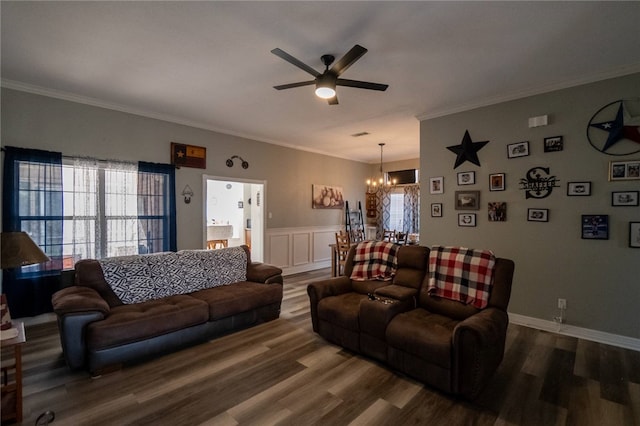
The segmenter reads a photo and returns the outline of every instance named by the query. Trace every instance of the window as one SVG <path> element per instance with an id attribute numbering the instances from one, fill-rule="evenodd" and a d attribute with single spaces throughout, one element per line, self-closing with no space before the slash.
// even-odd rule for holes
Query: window
<path id="1" fill-rule="evenodd" d="M 168 176 L 158 173 L 141 171 L 136 164 L 109 162 L 100 162 L 92 160 L 74 159 L 63 163 L 64 223 L 63 249 L 64 267 L 69 269 L 80 258 L 99 258 L 155 252 L 169 249 L 163 242 L 167 235 L 165 223 L 165 208 L 167 204 L 169 181 Z"/>
<path id="2" fill-rule="evenodd" d="M 137 168 L 136 164 L 105 162 L 81 159 L 64 159 L 63 164 L 63 212 L 64 218 L 63 231 L 63 266 L 70 269 L 77 260 L 85 258 L 97 258 L 135 254 L 149 251 L 145 248 L 141 250 L 139 246 L 138 219 Z"/>
<path id="3" fill-rule="evenodd" d="M 53 166 L 30 161 L 16 161 L 17 175 L 17 229 L 26 230 L 51 258 L 51 263 L 22 267 L 22 273 L 72 268 L 78 260 L 88 258 L 99 258 L 169 250 L 175 250 L 175 236 L 171 237 L 171 228 L 175 229 L 175 213 L 171 213 L 171 196 L 175 197 L 172 174 L 154 171 L 152 163 L 142 163 L 144 167 L 140 169 L 137 163 L 111 162 L 77 158 L 63 158 L 62 165 Z M 59 213 L 52 216 L 49 211 Z"/>
<path id="4" fill-rule="evenodd" d="M 63 158 L 61 153 L 7 146 L 2 148 L 4 152 L 2 222 L 4 231 L 26 231 L 50 258 L 50 262 L 17 268 L 4 269 L 2 285 L 10 304 L 10 310 L 17 317 L 32 316 L 51 311 L 51 295 L 60 288 L 60 269 L 73 267 L 76 261 L 83 258 L 97 258 L 125 254 L 176 250 L 175 167 L 169 164 L 108 162 L 73 158 Z"/>
<path id="5" fill-rule="evenodd" d="M 404 232 L 404 193 L 399 192 L 397 193 L 390 193 L 389 228 L 400 232 Z"/>

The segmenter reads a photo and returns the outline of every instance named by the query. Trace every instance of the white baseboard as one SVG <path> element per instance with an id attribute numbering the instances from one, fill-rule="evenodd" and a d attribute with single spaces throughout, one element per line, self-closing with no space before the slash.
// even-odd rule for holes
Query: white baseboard
<path id="1" fill-rule="evenodd" d="M 509 318 L 511 323 L 569 336 L 628 349 L 638 351 L 640 351 L 640 339 L 589 329 L 574 326 L 565 324 L 560 324 L 555 322 L 517 314 L 513 313 L 509 313 Z"/>

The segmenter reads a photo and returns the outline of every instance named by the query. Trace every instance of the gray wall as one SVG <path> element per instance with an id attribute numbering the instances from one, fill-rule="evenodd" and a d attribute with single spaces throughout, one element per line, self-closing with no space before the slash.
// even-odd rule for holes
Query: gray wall
<path id="1" fill-rule="evenodd" d="M 311 208 L 311 184 L 342 185 L 346 199 L 356 205 L 358 200 L 364 201 L 365 181 L 369 171 L 369 164 L 320 155 L 168 122 L 43 96 L 2 88 L 2 126 L 1 131 L 2 145 L 60 151 L 65 155 L 84 156 L 106 159 L 170 163 L 170 142 L 176 142 L 207 147 L 207 169 L 182 168 L 176 171 L 178 249 L 201 248 L 203 219 L 202 174 L 231 178 L 267 180 L 267 211 L 272 213 L 272 218 L 266 220 L 266 228 L 336 225 L 343 223 L 343 212 L 339 210 L 317 210 Z M 224 161 L 233 155 L 238 155 L 250 163 L 250 167 L 245 170 L 237 164 L 228 169 Z M 190 204 L 185 204 L 179 195 L 187 184 L 196 192 Z"/>
<path id="2" fill-rule="evenodd" d="M 514 313 L 546 320 L 558 315 L 557 298 L 566 298 L 568 303 L 567 322 L 571 325 L 640 339 L 640 250 L 627 247 L 629 221 L 640 221 L 640 207 L 611 207 L 611 191 L 640 190 L 640 180 L 608 182 L 608 161 L 640 159 L 640 153 L 621 157 L 614 157 L 597 152 L 586 140 L 586 126 L 593 114 L 604 105 L 620 98 L 640 98 L 640 73 L 628 76 L 544 94 L 455 114 L 421 121 L 420 132 L 421 162 L 421 244 L 459 245 L 493 250 L 497 255 L 515 260 L 516 270 L 509 310 Z M 561 183 L 548 198 L 527 200 L 517 182 L 534 166 L 548 166 Z M 464 189 L 481 190 L 481 208 L 477 213 L 477 228 L 457 227 L 458 211 L 454 210 L 454 191 Z M 455 155 L 445 147 L 460 144 L 465 130 L 469 130 L 472 141 L 491 141 L 478 153 L 481 168 L 468 162 L 453 170 Z M 582 214 L 608 214 L 610 223 L 610 240 L 581 240 L 580 222 Z M 508 205 L 506 222 L 488 222 L 487 202 L 504 201 Z M 591 197 L 567 197 L 567 183 L 571 181 L 592 181 Z M 526 140 L 530 142 L 531 156 L 507 159 L 507 144 Z M 489 192 L 488 174 L 506 172 L 506 192 Z M 564 151 L 543 153 L 543 138 L 557 135 L 564 136 Z M 549 208 L 550 222 L 527 222 L 527 208 Z M 444 195 L 430 195 L 428 188 L 429 177 L 444 176 Z M 462 187 L 457 186 L 456 172 L 476 171 L 476 184 Z M 528 128 L 528 118 L 545 114 L 550 115 L 550 123 L 547 127 Z M 443 203 L 444 218 L 431 218 L 430 203 Z"/>

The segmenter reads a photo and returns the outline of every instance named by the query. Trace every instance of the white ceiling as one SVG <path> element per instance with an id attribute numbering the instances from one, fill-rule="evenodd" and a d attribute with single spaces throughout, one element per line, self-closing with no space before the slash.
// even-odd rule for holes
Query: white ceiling
<path id="1" fill-rule="evenodd" d="M 385 161 L 419 157 L 419 118 L 433 117 L 565 87 L 640 71 L 640 2 L 264 2 L 1 2 L 2 86 L 47 94 L 283 145 L 375 164 L 379 158 L 378 142 L 385 142 Z M 311 79 L 308 74 L 270 53 L 276 46 L 322 72 L 321 54 L 342 55 L 357 43 L 370 50 L 341 77 L 390 84 L 385 93 L 338 86 L 339 105 L 331 106 L 313 95 L 313 85 L 277 92 L 272 86 Z M 357 132 L 370 132 L 369 136 L 351 137 Z"/>

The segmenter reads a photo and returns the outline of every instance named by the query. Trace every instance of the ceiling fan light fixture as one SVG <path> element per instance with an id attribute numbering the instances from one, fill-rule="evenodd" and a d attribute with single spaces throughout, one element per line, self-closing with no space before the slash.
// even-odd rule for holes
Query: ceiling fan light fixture
<path id="1" fill-rule="evenodd" d="M 318 84 L 315 91 L 316 96 L 323 99 L 330 99 L 337 95 L 336 94 L 335 88 L 331 87 L 328 85 L 322 85 Z"/>

